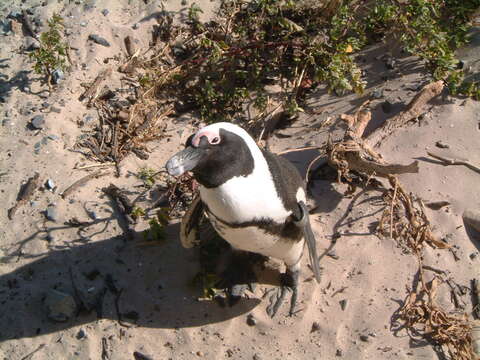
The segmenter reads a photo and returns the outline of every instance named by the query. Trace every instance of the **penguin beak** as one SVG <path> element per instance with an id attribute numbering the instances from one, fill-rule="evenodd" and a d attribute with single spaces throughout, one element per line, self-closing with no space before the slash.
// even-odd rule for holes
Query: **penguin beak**
<path id="1" fill-rule="evenodd" d="M 176 154 L 169 159 L 166 164 L 166 168 L 168 173 L 173 176 L 177 176 L 181 175 L 186 172 L 194 169 L 198 164 L 206 155 L 206 150 L 198 148 L 192 146 L 188 146 L 188 147 L 181 151 Z"/>

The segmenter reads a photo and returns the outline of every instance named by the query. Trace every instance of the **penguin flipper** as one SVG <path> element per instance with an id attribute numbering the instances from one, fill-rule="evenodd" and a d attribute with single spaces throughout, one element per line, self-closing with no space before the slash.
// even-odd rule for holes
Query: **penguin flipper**
<path id="1" fill-rule="evenodd" d="M 298 205 L 301 211 L 301 215 L 300 220 L 294 222 L 297 226 L 301 227 L 303 232 L 305 241 L 306 241 L 309 254 L 310 263 L 317 283 L 320 283 L 321 277 L 321 271 L 319 266 L 317 250 L 316 249 L 316 240 L 313 232 L 311 226 L 309 218 L 309 212 L 306 205 L 303 201 L 299 201 Z"/>
<path id="2" fill-rule="evenodd" d="M 197 193 L 182 219 L 180 227 L 180 238 L 183 248 L 191 248 L 199 243 L 199 226 L 204 215 L 204 211 L 205 207 L 198 194 Z"/>

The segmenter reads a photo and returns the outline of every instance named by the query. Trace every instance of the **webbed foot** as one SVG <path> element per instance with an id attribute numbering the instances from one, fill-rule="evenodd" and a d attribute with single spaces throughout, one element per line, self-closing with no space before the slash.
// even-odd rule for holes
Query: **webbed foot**
<path id="1" fill-rule="evenodd" d="M 274 317 L 285 299 L 286 293 L 291 290 L 292 294 L 290 300 L 289 316 L 292 316 L 294 313 L 297 300 L 298 292 L 298 286 L 299 272 L 298 270 L 292 271 L 287 269 L 286 273 L 282 274 L 280 280 L 281 284 L 279 288 L 274 290 L 273 295 L 269 298 L 270 303 L 266 310 L 268 315 L 272 318 Z"/>

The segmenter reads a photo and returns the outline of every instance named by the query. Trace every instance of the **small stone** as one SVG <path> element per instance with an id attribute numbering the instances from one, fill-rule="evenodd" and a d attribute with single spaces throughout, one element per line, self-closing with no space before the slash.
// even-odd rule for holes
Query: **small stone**
<path id="1" fill-rule="evenodd" d="M 254 318 L 253 314 L 249 314 L 247 317 L 247 321 L 246 321 L 249 326 L 255 326 L 257 323 L 256 319 Z"/>
<path id="2" fill-rule="evenodd" d="M 386 68 L 391 70 L 395 68 L 396 64 L 396 60 L 392 57 L 390 56 L 386 58 L 385 63 Z"/>
<path id="3" fill-rule="evenodd" d="M 132 25 L 132 29 L 136 30 L 136 29 L 140 28 L 139 27 L 138 23 L 136 23 Z"/>
<path id="4" fill-rule="evenodd" d="M 52 83 L 55 84 L 59 84 L 61 80 L 65 79 L 64 78 L 64 73 L 61 69 L 57 69 L 52 72 Z"/>
<path id="5" fill-rule="evenodd" d="M 58 322 L 65 322 L 69 320 L 76 312 L 77 308 L 74 298 L 70 295 L 54 289 L 51 289 L 47 294 L 44 304 L 45 304 L 47 313 L 47 317 L 52 320 Z"/>
<path id="6" fill-rule="evenodd" d="M 48 190 L 52 190 L 56 187 L 54 181 L 52 179 L 48 179 L 46 182 L 46 186 Z"/>
<path id="7" fill-rule="evenodd" d="M 31 121 L 31 124 L 34 129 L 42 129 L 45 123 L 44 115 L 42 115 L 41 114 L 33 117 Z"/>
<path id="8" fill-rule="evenodd" d="M 51 113 L 52 112 L 59 113 L 61 112 L 61 109 L 57 107 L 53 106 L 50 108 Z"/>
<path id="9" fill-rule="evenodd" d="M 343 355 L 343 351 L 341 349 L 337 349 L 336 352 L 335 356 L 338 357 L 342 357 Z"/>
<path id="10" fill-rule="evenodd" d="M 471 260 L 474 260 L 478 255 L 478 253 L 474 252 L 469 255 L 469 256 Z"/>
<path id="11" fill-rule="evenodd" d="M 53 134 L 49 134 L 48 136 L 47 134 L 48 139 L 53 140 L 51 141 L 55 141 L 59 139 L 59 138 L 58 136 Z"/>
<path id="12" fill-rule="evenodd" d="M 12 125 L 12 122 L 10 118 L 6 118 L 2 120 L 2 126 L 8 126 Z"/>
<path id="13" fill-rule="evenodd" d="M 203 357 L 204 355 L 205 354 L 201 351 L 197 351 L 196 354 L 198 357 Z"/>
<path id="14" fill-rule="evenodd" d="M 255 353 L 253 356 L 253 360 L 261 360 L 262 359 L 259 355 Z"/>
<path id="15" fill-rule="evenodd" d="M 342 310 L 345 310 L 348 304 L 348 300 L 347 299 L 343 299 L 339 301 L 340 306 Z"/>
<path id="16" fill-rule="evenodd" d="M 443 148 L 446 149 L 451 147 L 449 145 L 444 143 L 444 142 L 440 140 L 436 142 L 435 145 L 440 148 Z"/>
<path id="17" fill-rule="evenodd" d="M 87 23 L 86 22 L 82 22 L 81 21 L 80 26 L 85 27 L 87 26 Z"/>
<path id="18" fill-rule="evenodd" d="M 319 323 L 315 321 L 315 322 L 312 323 L 311 331 L 310 331 L 311 333 L 316 331 L 320 330 L 320 325 Z"/>
<path id="19" fill-rule="evenodd" d="M 38 40 L 32 37 L 28 36 L 26 36 L 24 42 L 24 47 L 26 51 L 33 51 L 40 48 L 40 44 Z"/>
<path id="20" fill-rule="evenodd" d="M 383 90 L 381 89 L 376 89 L 372 92 L 372 96 L 376 99 L 381 99 L 383 96 Z"/>
<path id="21" fill-rule="evenodd" d="M 58 219 L 58 214 L 57 209 L 55 205 L 52 204 L 48 206 L 46 212 L 46 217 L 48 220 L 56 222 Z"/>
<path id="22" fill-rule="evenodd" d="M 366 335 L 362 334 L 361 336 L 360 334 L 360 340 L 364 342 L 368 342 L 369 339 L 368 335 Z"/>
<path id="23" fill-rule="evenodd" d="M 76 335 L 76 337 L 78 340 L 82 340 L 86 338 L 87 336 L 87 334 L 85 330 L 84 329 L 80 329 Z"/>
<path id="24" fill-rule="evenodd" d="M 107 9 L 103 9 L 101 12 L 103 16 L 107 16 L 109 14 L 109 10 Z"/>
<path id="25" fill-rule="evenodd" d="M 95 34 L 90 34 L 88 38 L 90 40 L 98 44 L 106 47 L 110 47 L 110 43 L 107 40 L 100 36 Z"/>

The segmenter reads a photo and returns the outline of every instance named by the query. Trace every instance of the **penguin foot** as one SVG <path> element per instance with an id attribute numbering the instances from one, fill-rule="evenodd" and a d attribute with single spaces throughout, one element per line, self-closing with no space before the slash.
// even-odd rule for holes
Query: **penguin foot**
<path id="1" fill-rule="evenodd" d="M 253 292 L 255 288 L 255 283 L 258 281 L 252 267 L 252 264 L 248 257 L 248 254 L 232 254 L 232 259 L 230 263 L 222 274 L 221 277 L 222 279 L 217 286 L 220 288 L 224 288 L 226 292 L 228 300 L 228 304 L 231 306 L 235 305 L 243 296 L 246 290 L 248 289 Z"/>
<path id="2" fill-rule="evenodd" d="M 282 274 L 280 279 L 281 285 L 279 288 L 273 291 L 273 295 L 269 299 L 270 303 L 266 310 L 268 315 L 272 318 L 274 317 L 285 299 L 287 291 L 292 291 L 290 302 L 289 316 L 292 316 L 294 313 L 297 300 L 298 292 L 298 286 L 299 272 L 298 270 L 294 271 L 287 269 L 286 273 Z"/>

